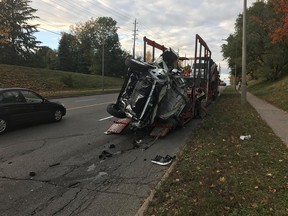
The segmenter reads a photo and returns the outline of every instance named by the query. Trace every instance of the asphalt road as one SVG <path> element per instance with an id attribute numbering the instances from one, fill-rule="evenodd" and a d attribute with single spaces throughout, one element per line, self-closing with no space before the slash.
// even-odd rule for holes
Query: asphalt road
<path id="1" fill-rule="evenodd" d="M 106 111 L 107 104 L 116 101 L 117 94 L 92 96 L 60 99 L 67 107 L 67 114 L 61 122 L 36 125 L 10 131 L 0 137 L 0 215 L 18 216 L 33 215 L 82 215 L 89 216 L 134 215 L 167 170 L 168 166 L 162 166 L 151 163 L 151 159 L 158 155 L 164 156 L 168 155 L 173 156 L 183 144 L 192 131 L 192 128 L 201 120 L 193 120 L 184 128 L 175 130 L 164 138 L 159 138 L 156 142 L 153 137 L 144 136 L 140 145 L 135 149 L 134 141 L 144 134 L 135 134 L 128 131 L 120 135 L 108 135 L 104 133 L 112 124 L 114 120 Z M 103 150 L 111 153 L 110 157 L 101 157 Z M 153 145 L 147 148 L 154 141 Z"/>

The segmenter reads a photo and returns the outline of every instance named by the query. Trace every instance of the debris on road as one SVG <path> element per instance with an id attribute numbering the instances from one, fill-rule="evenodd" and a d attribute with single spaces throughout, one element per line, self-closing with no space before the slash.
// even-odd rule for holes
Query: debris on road
<path id="1" fill-rule="evenodd" d="M 101 159 L 105 160 L 107 158 L 112 157 L 112 154 L 109 152 L 105 150 L 103 151 L 102 152 L 99 156 L 99 159 Z"/>
<path id="2" fill-rule="evenodd" d="M 241 135 L 240 138 L 242 140 L 249 140 L 251 137 L 251 135 Z"/>
<path id="3" fill-rule="evenodd" d="M 37 174 L 34 172 L 29 172 L 29 176 L 33 177 L 34 176 Z"/>
<path id="4" fill-rule="evenodd" d="M 53 167 L 61 164 L 58 162 L 57 163 L 51 164 L 50 163 L 49 167 Z"/>
<path id="5" fill-rule="evenodd" d="M 95 170 L 96 167 L 95 164 L 93 164 L 89 166 L 87 170 L 87 172 L 89 172 Z"/>
<path id="6" fill-rule="evenodd" d="M 166 166 L 164 165 L 169 165 L 173 160 L 173 159 L 177 158 L 175 156 L 173 157 L 169 156 L 171 155 L 166 155 L 165 157 L 158 155 L 153 159 L 152 158 L 151 162 L 159 165 Z"/>
<path id="7" fill-rule="evenodd" d="M 109 148 L 111 149 L 117 147 L 113 144 L 110 144 Z"/>

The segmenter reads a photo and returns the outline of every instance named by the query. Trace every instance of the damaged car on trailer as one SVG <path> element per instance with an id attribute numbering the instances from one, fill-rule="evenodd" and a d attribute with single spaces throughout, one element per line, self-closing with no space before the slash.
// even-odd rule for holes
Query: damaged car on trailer
<path id="1" fill-rule="evenodd" d="M 154 41 L 144 37 L 144 53 L 146 53 L 146 45 L 152 46 L 153 52 L 153 59 L 152 63 L 147 63 L 144 54 L 144 61 L 128 58 L 125 63 L 128 68 L 126 76 L 116 102 L 107 106 L 108 113 L 118 118 L 109 129 L 105 132 L 106 134 L 119 133 L 125 128 L 129 126 L 133 130 L 150 129 L 150 136 L 164 136 L 170 131 L 178 126 L 182 126 L 192 120 L 196 115 L 200 116 L 201 104 L 197 100 L 196 90 L 201 88 L 205 93 L 205 98 L 203 102 L 203 106 L 207 106 L 218 96 L 219 73 L 217 66 L 211 58 L 212 53 L 204 40 L 196 33 L 195 44 L 195 53 L 194 57 L 179 57 L 177 53 L 173 50 L 157 43 Z M 186 68 L 181 65 L 185 60 L 185 66 L 187 61 L 193 60 L 189 70 L 183 70 Z M 155 48 L 162 51 L 162 54 L 154 61 Z"/>
<path id="2" fill-rule="evenodd" d="M 112 115 L 118 118 L 125 118 L 129 119 L 129 127 L 134 130 L 146 128 L 156 123 L 168 123 L 173 125 L 174 127 L 181 123 L 181 113 L 185 110 L 191 110 L 193 106 L 191 99 L 187 93 L 187 92 L 191 92 L 191 87 L 187 86 L 183 78 L 181 77 L 182 71 L 178 66 L 179 55 L 171 48 L 166 50 L 155 60 L 151 64 L 130 58 L 126 59 L 125 63 L 128 67 L 128 71 L 121 90 L 115 103 L 107 105 L 107 112 Z"/>

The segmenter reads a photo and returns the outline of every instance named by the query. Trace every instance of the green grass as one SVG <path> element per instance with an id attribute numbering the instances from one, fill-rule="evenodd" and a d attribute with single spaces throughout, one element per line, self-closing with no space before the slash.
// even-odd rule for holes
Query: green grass
<path id="1" fill-rule="evenodd" d="M 44 69 L 26 67 L 7 65 L 0 64 L 0 88 L 9 87 L 23 87 L 32 89 L 46 96 L 65 96 L 82 95 L 102 93 L 102 76 L 96 75 L 89 75 L 70 72 L 59 71 Z M 122 86 L 123 80 L 119 78 L 104 77 L 104 89 L 109 92 L 118 89 Z"/>
<path id="2" fill-rule="evenodd" d="M 227 88 L 210 111 L 210 115 L 191 133 L 191 137 L 181 154 L 177 158 L 177 163 L 172 173 L 157 190 L 156 194 L 145 215 L 201 215 L 229 215 L 258 216 L 273 215 L 277 216 L 288 215 L 288 153 L 287 148 L 283 143 L 271 130 L 249 103 L 242 105 L 239 94 L 231 88 Z M 253 136 L 250 140 L 240 141 L 240 135 L 249 135 Z"/>
<path id="3" fill-rule="evenodd" d="M 248 86 L 248 91 L 261 98 L 282 109 L 288 112 L 288 76 L 286 76 L 281 79 L 274 82 L 270 82 L 261 80 L 253 81 L 249 81 Z"/>

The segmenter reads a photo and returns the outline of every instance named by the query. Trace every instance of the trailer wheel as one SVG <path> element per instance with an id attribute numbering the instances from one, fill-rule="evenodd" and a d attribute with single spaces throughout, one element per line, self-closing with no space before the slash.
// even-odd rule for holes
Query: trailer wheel
<path id="1" fill-rule="evenodd" d="M 154 67 L 142 62 L 135 59 L 127 58 L 125 61 L 125 65 L 133 70 L 141 72 L 145 72 L 150 68 L 154 68 Z"/>
<path id="2" fill-rule="evenodd" d="M 115 117 L 120 118 L 126 118 L 126 114 L 122 111 L 120 110 L 118 105 L 116 104 L 110 104 L 106 107 L 108 108 L 106 109 L 108 113 Z"/>

